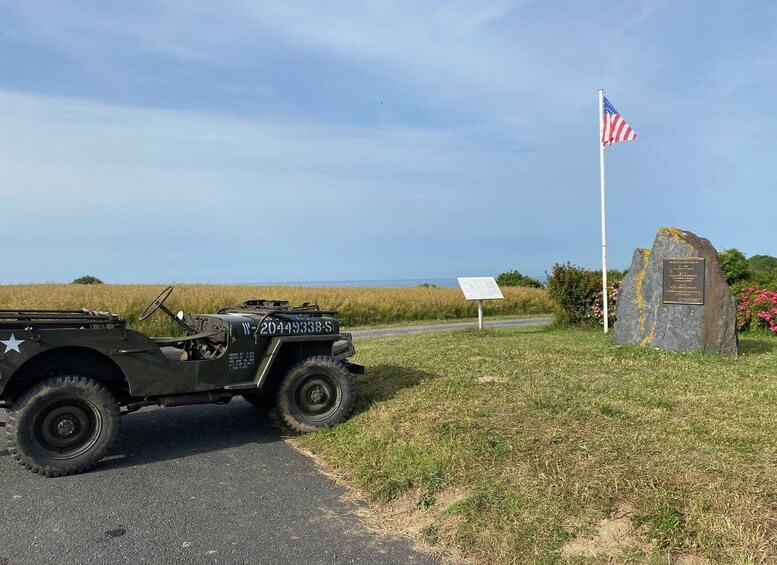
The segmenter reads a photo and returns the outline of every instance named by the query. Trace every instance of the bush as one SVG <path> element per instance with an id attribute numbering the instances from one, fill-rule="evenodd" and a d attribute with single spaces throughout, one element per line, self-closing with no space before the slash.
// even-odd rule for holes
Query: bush
<path id="1" fill-rule="evenodd" d="M 615 314 L 615 308 L 618 296 L 619 288 L 623 278 L 617 278 L 614 283 L 610 283 L 610 274 L 608 270 L 608 324 L 611 328 L 616 319 Z M 592 310 L 589 314 L 590 319 L 598 321 L 599 325 L 603 327 L 604 314 L 602 296 L 604 291 L 600 290 L 596 293 L 596 297 L 592 306 Z"/>
<path id="2" fill-rule="evenodd" d="M 751 274 L 748 286 L 750 286 L 777 291 L 777 258 L 766 255 L 754 255 L 748 259 L 749 270 Z"/>
<path id="3" fill-rule="evenodd" d="M 726 282 L 730 285 L 749 279 L 751 275 L 747 258 L 742 252 L 735 248 L 731 248 L 720 252 L 718 256 L 723 274 Z"/>
<path id="4" fill-rule="evenodd" d="M 594 271 L 575 266 L 569 263 L 554 265 L 552 273 L 548 279 L 547 291 L 555 306 L 556 322 L 562 325 L 603 325 L 602 294 L 602 270 Z M 615 301 L 617 297 L 617 291 L 626 271 L 608 270 L 608 318 L 612 324 L 615 319 Z"/>
<path id="5" fill-rule="evenodd" d="M 533 288 L 542 288 L 543 284 L 537 280 L 522 274 L 516 270 L 512 270 L 500 274 L 496 277 L 496 281 L 499 286 L 521 286 Z"/>
<path id="6" fill-rule="evenodd" d="M 755 255 L 745 259 L 744 254 L 736 249 L 729 249 L 718 254 L 724 277 L 731 288 L 732 293 L 736 296 L 750 288 L 777 291 L 777 258 L 767 255 Z"/>
<path id="7" fill-rule="evenodd" d="M 96 284 L 104 284 L 101 280 L 93 276 L 85 275 L 74 280 L 71 284 L 81 284 L 85 285 Z"/>
<path id="8" fill-rule="evenodd" d="M 765 289 L 757 289 L 753 286 L 740 291 L 738 295 L 737 318 L 737 328 L 740 332 L 756 329 L 768 330 L 777 334 L 777 292 Z"/>

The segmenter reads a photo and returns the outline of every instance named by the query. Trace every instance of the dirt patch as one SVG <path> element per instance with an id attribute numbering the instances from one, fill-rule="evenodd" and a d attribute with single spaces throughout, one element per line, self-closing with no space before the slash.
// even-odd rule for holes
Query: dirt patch
<path id="1" fill-rule="evenodd" d="M 371 503 L 365 493 L 351 486 L 349 477 L 337 471 L 323 460 L 307 450 L 299 448 L 293 441 L 288 441 L 297 450 L 313 460 L 320 471 L 336 484 L 345 489 L 341 499 L 346 502 L 352 504 L 352 511 L 361 518 L 362 522 L 359 526 L 382 535 L 390 535 L 409 538 L 419 550 L 430 554 L 434 560 L 455 565 L 469 565 L 475 562 L 464 557 L 453 541 L 460 517 L 454 515 L 448 515 L 444 513 L 452 505 L 471 496 L 473 492 L 464 488 L 449 488 L 435 494 L 431 499 L 425 496 L 420 500 L 417 492 L 409 492 L 387 503 Z"/>
<path id="2" fill-rule="evenodd" d="M 710 562 L 708 560 L 692 555 L 684 554 L 680 554 L 672 557 L 672 563 L 675 565 L 709 565 Z"/>
<path id="3" fill-rule="evenodd" d="M 408 492 L 396 499 L 384 504 L 381 509 L 387 522 L 396 522 L 397 529 L 404 528 L 419 533 L 431 526 L 438 525 L 447 521 L 455 521 L 451 517 L 444 515 L 445 510 L 455 503 L 468 498 L 472 493 L 466 489 L 450 488 L 435 494 L 433 498 L 427 502 L 428 507 L 424 508 L 425 504 L 421 504 L 415 493 Z"/>
<path id="4" fill-rule="evenodd" d="M 457 549 L 454 540 L 460 517 L 445 513 L 452 505 L 471 496 L 473 492 L 463 488 L 449 488 L 435 494 L 432 500 L 420 500 L 415 493 L 407 493 L 400 497 L 385 504 L 372 506 L 367 520 L 374 522 L 383 531 L 411 537 L 425 550 L 433 552 L 439 557 L 443 557 L 446 563 L 466 564 L 470 563 Z"/>
<path id="5" fill-rule="evenodd" d="M 561 550 L 562 556 L 566 558 L 575 557 L 600 558 L 617 556 L 629 549 L 636 549 L 646 554 L 650 553 L 652 549 L 651 544 L 647 542 L 644 533 L 635 528 L 631 519 L 634 514 L 634 509 L 626 504 L 618 505 L 612 516 L 601 521 L 596 531 L 592 537 L 579 538 L 568 543 Z"/>
<path id="6" fill-rule="evenodd" d="M 494 383 L 503 383 L 507 382 L 507 379 L 503 377 L 499 377 L 491 375 L 485 375 L 476 379 L 477 384 Z"/>

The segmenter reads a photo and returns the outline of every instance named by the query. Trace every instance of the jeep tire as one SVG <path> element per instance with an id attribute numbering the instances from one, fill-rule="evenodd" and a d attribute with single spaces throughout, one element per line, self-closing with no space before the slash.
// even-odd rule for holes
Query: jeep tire
<path id="1" fill-rule="evenodd" d="M 277 398 L 277 405 L 284 422 L 293 429 L 299 432 L 307 432 L 341 423 L 347 419 L 353 410 L 355 402 L 355 387 L 352 375 L 342 363 L 329 356 L 314 356 L 306 358 L 291 368 L 281 383 Z"/>
<path id="2" fill-rule="evenodd" d="M 57 376 L 33 385 L 17 398 L 8 418 L 6 429 L 9 452 L 18 463 L 36 473 L 49 477 L 69 475 L 86 471 L 103 457 L 118 435 L 120 417 L 118 405 L 112 393 L 102 384 L 95 380 L 80 376 Z"/>

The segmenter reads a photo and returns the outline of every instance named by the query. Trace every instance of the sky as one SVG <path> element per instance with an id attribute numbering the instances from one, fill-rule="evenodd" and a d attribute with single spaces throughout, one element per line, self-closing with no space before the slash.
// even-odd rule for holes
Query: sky
<path id="1" fill-rule="evenodd" d="M 598 95 L 600 87 L 639 137 L 606 149 L 608 267 L 627 269 L 635 247 L 649 247 L 659 226 L 675 226 L 709 239 L 718 250 L 736 247 L 748 255 L 777 253 L 774 225 L 777 167 L 777 3 L 771 0 L 586 2 L 506 1 L 393 1 L 121 0 L 110 2 L 0 0 L 0 225 L 4 239 L 0 283 L 67 282 L 87 273 L 110 283 L 231 283 L 489 276 L 513 269 L 540 277 L 557 262 L 601 269 Z"/>

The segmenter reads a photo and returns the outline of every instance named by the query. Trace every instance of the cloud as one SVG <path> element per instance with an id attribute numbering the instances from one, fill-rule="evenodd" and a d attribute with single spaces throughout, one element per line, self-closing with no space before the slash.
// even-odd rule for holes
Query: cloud
<path id="1" fill-rule="evenodd" d="M 640 71 L 625 64 L 638 52 L 643 66 L 651 56 L 637 36 L 623 34 L 621 30 L 636 26 L 661 7 L 654 2 L 638 3 L 629 8 L 612 8 L 613 18 L 603 27 L 600 12 L 585 4 L 571 4 L 564 11 L 548 11 L 538 2 L 491 0 L 478 3 L 438 1 L 421 2 L 258 2 L 231 0 L 222 3 L 170 0 L 134 3 L 120 2 L 80 10 L 58 2 L 30 0 L 18 6 L 4 31 L 22 41 L 45 47 L 90 70 L 96 81 L 107 75 L 123 82 L 125 72 L 134 73 L 141 87 L 157 89 L 160 97 L 171 72 L 180 80 L 192 72 L 211 74 L 219 67 L 217 79 L 238 90 L 259 81 L 264 92 L 252 101 L 264 105 L 271 99 L 280 105 L 285 74 L 293 74 L 306 57 L 314 67 L 332 67 L 333 76 L 326 78 L 312 72 L 319 84 L 304 84 L 302 88 L 316 88 L 329 79 L 338 95 L 337 81 L 374 91 L 394 107 L 414 105 L 427 114 L 448 114 L 449 124 L 488 123 L 491 129 L 527 126 L 525 113 L 544 114 L 545 120 L 566 119 L 565 107 L 571 90 L 596 68 L 609 75 L 606 60 L 616 58 L 623 61 L 613 73 L 625 82 Z M 403 113 L 394 114 L 394 119 L 407 120 Z M 240 102 L 250 106 L 251 99 Z"/>
<path id="2" fill-rule="evenodd" d="M 766 154 L 775 122 L 767 110 L 775 79 L 776 39 L 765 16 L 774 10 L 751 1 L 737 8 L 696 3 L 671 6 L 662 0 L 617 5 L 570 1 L 560 10 L 530 1 L 442 2 L 284 2 L 148 0 L 91 4 L 31 0 L 0 5 L 0 163 L 4 170 L 2 210 L 7 227 L 25 235 L 14 247 L 15 280 L 78 277 L 86 258 L 100 263 L 110 276 L 147 280 L 149 271 L 163 279 L 213 280 L 214 269 L 223 280 L 332 279 L 456 274 L 470 264 L 495 270 L 517 268 L 538 275 L 557 259 L 595 266 L 598 260 L 598 154 L 593 138 L 596 125 L 596 90 L 602 86 L 640 135 L 637 143 L 608 151 L 609 194 L 612 264 L 626 266 L 633 247 L 648 243 L 658 225 L 673 223 L 712 238 L 768 238 L 768 228 L 734 208 L 724 196 L 731 187 L 755 200 L 772 198 L 765 186 L 776 170 Z M 28 230 L 33 217 L 40 229 Z"/>
<path id="3" fill-rule="evenodd" d="M 3 210 L 5 232 L 24 234 L 24 242 L 5 258 L 21 267 L 6 276 L 29 281 L 44 263 L 52 274 L 69 268 L 67 263 L 90 248 L 105 278 L 141 278 L 140 265 L 150 265 L 170 278 L 200 278 L 210 270 L 195 259 L 213 256 L 232 265 L 219 273 L 228 280 L 254 280 L 326 278 L 309 274 L 309 268 L 345 273 L 354 260 L 370 261 L 377 243 L 420 238 L 435 240 L 438 247 L 446 237 L 459 238 L 481 228 L 492 234 L 529 232 L 537 227 L 530 218 L 517 228 L 506 218 L 496 219 L 491 208 L 495 199 L 536 198 L 503 173 L 522 155 L 486 151 L 470 143 L 456 130 L 388 127 L 380 129 L 332 126 L 313 122 L 298 123 L 238 120 L 218 114 L 122 107 L 68 98 L 0 92 L 0 166 L 5 172 Z M 297 256 L 321 242 L 322 232 L 330 242 L 348 248 L 346 253 L 316 257 L 308 266 L 289 264 L 289 254 Z M 246 256 L 253 262 L 261 257 L 278 265 L 278 274 L 242 274 Z M 187 267 L 175 272 L 152 256 L 187 258 Z M 382 257 L 383 270 L 396 272 L 403 267 L 403 258 Z M 426 257 L 439 256 L 438 249 L 424 249 Z M 28 230 L 31 217 L 40 229 Z M 44 277 L 67 279 L 72 273 L 66 276 L 53 274 Z"/>

